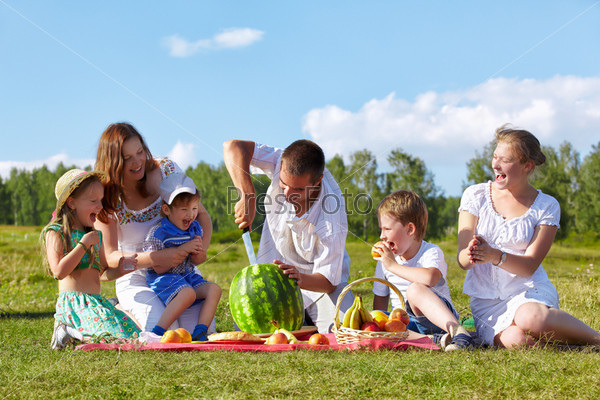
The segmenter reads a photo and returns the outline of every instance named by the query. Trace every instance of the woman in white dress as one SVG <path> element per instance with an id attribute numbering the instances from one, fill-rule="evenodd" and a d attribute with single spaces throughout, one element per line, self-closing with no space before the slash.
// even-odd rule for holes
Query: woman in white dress
<path id="1" fill-rule="evenodd" d="M 469 186 L 463 194 L 459 210 L 459 239 L 458 264 L 467 271 L 463 291 L 471 297 L 471 308 L 479 337 L 485 344 L 509 348 L 534 345 L 538 341 L 555 341 L 567 344 L 600 344 L 600 334 L 573 316 L 559 309 L 558 295 L 541 264 L 552 244 L 559 226 L 560 206 L 556 200 L 531 186 L 529 178 L 535 167 L 544 163 L 545 159 L 538 140 L 528 131 L 503 126 L 496 131 L 496 147 L 493 155 L 492 166 L 495 176 L 495 181 Z"/>
<path id="2" fill-rule="evenodd" d="M 116 281 L 116 292 L 120 307 L 134 317 L 143 330 L 150 331 L 156 324 L 163 312 L 165 307 L 161 300 L 148 286 L 145 278 L 146 268 L 159 265 L 174 267 L 184 260 L 188 252 L 178 247 L 149 252 L 140 252 L 142 243 L 148 232 L 161 218 L 160 209 L 162 202 L 159 190 L 160 183 L 169 174 L 182 171 L 175 163 L 168 159 L 154 159 L 139 132 L 129 123 L 116 123 L 110 125 L 103 133 L 99 142 L 95 169 L 108 173 L 108 179 L 105 183 L 104 209 L 98 216 L 95 227 L 102 232 L 108 263 L 117 266 L 122 255 L 121 249 L 128 245 L 132 245 L 138 249 L 136 270 L 121 277 Z M 203 228 L 202 244 L 195 250 L 203 253 L 205 258 L 212 234 L 212 222 L 206 211 L 201 204 L 197 219 Z M 170 329 L 182 327 L 192 332 L 197 322 L 201 304 L 196 304 L 186 310 Z M 119 275 L 124 272 L 120 269 L 108 269 Z M 208 332 L 214 332 L 214 321 Z"/>

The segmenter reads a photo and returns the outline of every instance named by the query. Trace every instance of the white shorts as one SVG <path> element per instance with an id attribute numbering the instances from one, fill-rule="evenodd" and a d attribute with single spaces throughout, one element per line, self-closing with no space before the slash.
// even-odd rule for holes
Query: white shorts
<path id="1" fill-rule="evenodd" d="M 493 346 L 494 338 L 496 335 L 512 325 L 517 310 L 521 305 L 532 302 L 546 305 L 553 308 L 559 308 L 559 301 L 558 294 L 554 286 L 550 283 L 544 285 L 540 285 L 504 299 L 484 299 L 471 297 L 470 305 L 479 339 L 484 343 Z"/>
<path id="2" fill-rule="evenodd" d="M 130 313 L 137 321 L 140 324 L 143 331 L 151 331 L 159 320 L 165 308 L 164 304 L 161 300 L 148 285 L 146 282 L 146 270 L 139 270 L 128 274 L 116 280 L 116 294 L 121 308 Z M 191 305 L 168 329 L 175 329 L 182 327 L 192 333 L 195 327 L 198 323 L 198 319 L 202 303 Z M 208 329 L 209 334 L 215 332 L 214 319 Z"/>

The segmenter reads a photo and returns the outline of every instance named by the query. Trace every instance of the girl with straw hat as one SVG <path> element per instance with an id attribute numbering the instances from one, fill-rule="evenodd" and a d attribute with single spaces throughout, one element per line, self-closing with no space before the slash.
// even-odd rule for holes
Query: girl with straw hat
<path id="1" fill-rule="evenodd" d="M 57 200 L 56 209 L 52 220 L 42 231 L 41 235 L 48 272 L 58 280 L 59 294 L 56 305 L 55 328 L 51 344 L 52 348 L 59 349 L 73 339 L 83 340 L 95 336 L 109 335 L 116 338 L 134 338 L 140 331 L 133 321 L 100 295 L 100 276 L 107 268 L 100 232 L 93 229 L 96 218 L 102 207 L 102 200 L 104 193 L 102 182 L 105 174 L 99 171 L 89 172 L 73 168 L 60 177 L 56 184 L 55 193 Z"/>

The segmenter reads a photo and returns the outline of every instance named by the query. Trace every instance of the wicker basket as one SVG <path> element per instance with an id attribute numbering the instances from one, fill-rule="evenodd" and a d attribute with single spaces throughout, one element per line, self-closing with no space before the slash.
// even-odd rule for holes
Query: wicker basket
<path id="1" fill-rule="evenodd" d="M 357 330 L 342 326 L 339 319 L 339 313 L 341 304 L 344 297 L 351 289 L 354 286 L 361 283 L 369 281 L 374 281 L 382 283 L 391 288 L 398 296 L 401 302 L 402 308 L 407 309 L 402 295 L 394 285 L 385 280 L 373 277 L 368 277 L 356 280 L 345 287 L 338 297 L 335 312 L 334 325 L 332 330 L 334 333 L 338 344 L 345 344 L 358 342 L 363 340 L 376 339 L 384 339 L 399 342 L 405 340 L 408 336 L 408 331 L 400 332 L 385 332 L 381 331 L 377 332 L 361 330 Z"/>

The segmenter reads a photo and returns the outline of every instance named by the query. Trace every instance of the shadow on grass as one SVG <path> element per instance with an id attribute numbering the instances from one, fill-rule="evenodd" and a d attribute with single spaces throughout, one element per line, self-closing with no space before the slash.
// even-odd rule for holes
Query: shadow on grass
<path id="1" fill-rule="evenodd" d="M 0 319 L 39 319 L 51 317 L 54 317 L 54 312 L 11 312 L 0 309 Z"/>

